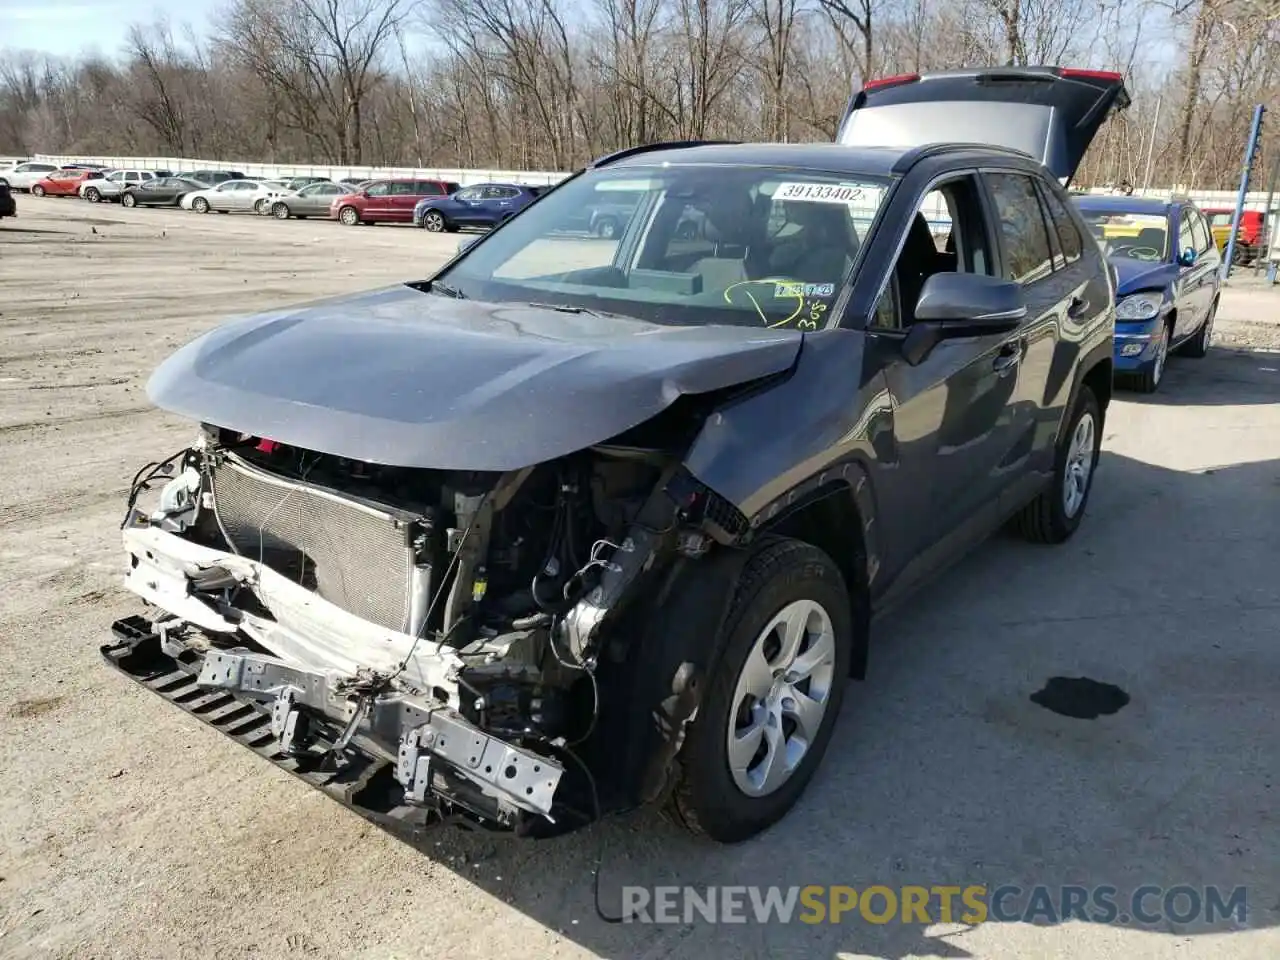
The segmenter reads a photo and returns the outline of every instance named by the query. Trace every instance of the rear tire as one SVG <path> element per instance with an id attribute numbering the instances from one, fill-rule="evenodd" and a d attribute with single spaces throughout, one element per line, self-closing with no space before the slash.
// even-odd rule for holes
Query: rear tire
<path id="1" fill-rule="evenodd" d="M 46 192 L 44 188 L 38 184 L 34 184 L 31 189 L 32 194 L 37 197 L 44 197 Z"/>
<path id="2" fill-rule="evenodd" d="M 122 196 L 121 201 L 123 207 L 130 208 L 136 207 L 137 203 L 136 199 L 132 193 L 127 193 Z"/>
<path id="3" fill-rule="evenodd" d="M 746 840 L 780 820 L 797 802 L 820 763 L 836 725 L 849 672 L 852 647 L 853 619 L 847 587 L 835 562 L 820 549 L 798 540 L 770 536 L 759 540 L 744 568 L 717 643 L 722 650 L 680 757 L 679 777 L 665 812 L 691 832 L 726 844 Z M 793 629 L 787 630 L 779 615 L 792 617 Z M 737 772 L 731 769 L 731 751 L 736 754 Z M 731 741 L 744 745 L 739 752 L 731 750 Z"/>
<path id="4" fill-rule="evenodd" d="M 1102 414 L 1095 394 L 1088 385 L 1081 384 L 1074 408 L 1055 452 L 1055 465 L 1052 483 L 1014 517 L 1013 525 L 1022 536 L 1033 542 L 1055 545 L 1064 542 L 1074 534 L 1084 515 L 1096 468 L 1102 433 Z"/>
<path id="5" fill-rule="evenodd" d="M 617 234 L 619 225 L 613 217 L 606 216 L 597 221 L 594 228 L 594 232 L 597 237 L 604 239 L 614 239 Z"/>

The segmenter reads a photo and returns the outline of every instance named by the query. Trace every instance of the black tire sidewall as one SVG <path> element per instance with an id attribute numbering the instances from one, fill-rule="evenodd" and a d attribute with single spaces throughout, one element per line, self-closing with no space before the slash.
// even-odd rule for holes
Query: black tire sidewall
<path id="1" fill-rule="evenodd" d="M 1074 532 L 1079 526 L 1087 510 L 1099 461 L 1103 426 L 1100 407 L 1092 389 L 1082 384 L 1065 431 L 1061 437 L 1055 455 L 1055 467 L 1053 483 L 1051 490 L 1051 523 L 1060 531 L 1064 538 Z M 1094 440 L 1093 461 L 1083 500 L 1072 518 L 1066 515 L 1063 499 L 1067 460 L 1070 451 L 1071 441 L 1079 422 L 1086 411 L 1092 414 L 1094 422 Z"/>
<path id="2" fill-rule="evenodd" d="M 722 651 L 681 758 L 685 770 L 682 803 L 695 810 L 700 828 L 714 839 L 729 843 L 745 839 L 777 822 L 798 800 L 820 763 L 837 723 L 850 666 L 853 621 L 847 589 L 836 564 L 819 549 L 795 541 L 773 540 L 750 561 L 741 582 L 750 585 L 752 565 L 783 544 L 795 554 L 747 596 L 736 597 L 722 632 Z M 812 599 L 824 607 L 834 626 L 836 653 L 831 695 L 818 736 L 792 777 L 773 793 L 759 798 L 742 794 L 729 769 L 726 744 L 733 695 L 746 658 L 763 628 L 782 608 L 799 599 Z"/>

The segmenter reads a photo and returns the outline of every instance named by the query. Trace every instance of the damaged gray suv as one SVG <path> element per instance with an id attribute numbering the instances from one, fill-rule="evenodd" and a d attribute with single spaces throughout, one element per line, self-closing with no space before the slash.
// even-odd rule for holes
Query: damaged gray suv
<path id="1" fill-rule="evenodd" d="M 411 839 L 438 822 L 544 837 L 644 803 L 659 803 L 693 831 L 727 842 L 746 839 L 784 816 L 808 784 L 834 734 L 848 681 L 865 676 L 870 617 L 1009 520 L 1037 542 L 1066 541 L 1084 516 L 1111 391 L 1114 307 L 1109 269 L 1062 189 L 1108 112 L 1128 102 L 1119 76 L 1049 67 L 893 78 L 856 94 L 835 145 L 672 144 L 637 148 L 599 160 L 460 253 L 431 279 L 228 322 L 181 349 L 158 369 L 147 388 L 155 404 L 202 425 L 193 444 L 137 475 L 123 527 L 128 586 L 154 610 L 116 622 L 107 661 L 139 682 L 390 831 Z M 624 195 L 630 212 L 609 239 L 583 229 L 581 212 Z"/>

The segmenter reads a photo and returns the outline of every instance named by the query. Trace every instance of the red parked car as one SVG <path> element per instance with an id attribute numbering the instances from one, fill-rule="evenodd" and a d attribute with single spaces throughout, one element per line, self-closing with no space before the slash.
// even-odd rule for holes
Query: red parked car
<path id="1" fill-rule="evenodd" d="M 1262 211 L 1254 210 L 1242 210 L 1233 258 L 1234 265 L 1244 265 L 1253 261 L 1256 257 L 1265 253 L 1267 241 Z M 1208 220 L 1215 240 L 1224 254 L 1234 216 L 1234 208 L 1200 208 Z"/>
<path id="2" fill-rule="evenodd" d="M 78 196 L 79 186 L 87 180 L 102 178 L 104 172 L 97 170 L 71 169 L 65 169 L 53 172 L 43 179 L 38 181 L 32 186 L 31 191 L 35 196 Z"/>
<path id="3" fill-rule="evenodd" d="M 348 225 L 386 221 L 412 223 L 414 207 L 423 198 L 448 196 L 460 189 L 460 184 L 432 179 L 376 179 L 354 189 L 351 193 L 337 197 L 331 202 L 330 216 Z"/>

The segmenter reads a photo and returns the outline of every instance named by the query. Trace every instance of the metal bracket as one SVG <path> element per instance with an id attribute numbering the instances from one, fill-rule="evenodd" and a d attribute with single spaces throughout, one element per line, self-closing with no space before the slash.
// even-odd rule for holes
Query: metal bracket
<path id="1" fill-rule="evenodd" d="M 549 819 L 554 794 L 564 771 L 558 762 L 489 736 L 449 710 L 437 710 L 430 714 L 427 723 L 406 732 L 401 741 L 397 765 L 397 779 L 406 789 L 406 801 L 421 803 L 426 793 L 426 780 L 429 769 L 429 752 L 449 762 L 460 773 L 480 786 L 487 792 L 505 799 L 515 806 L 541 814 Z"/>
<path id="2" fill-rule="evenodd" d="M 308 742 L 309 722 L 307 716 L 295 705 L 295 697 L 300 691 L 294 687 L 283 687 L 277 695 L 272 707 L 271 718 L 271 730 L 279 745 L 282 752 L 289 755 L 298 755 L 305 752 Z"/>

